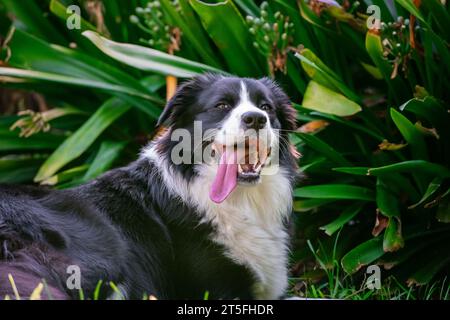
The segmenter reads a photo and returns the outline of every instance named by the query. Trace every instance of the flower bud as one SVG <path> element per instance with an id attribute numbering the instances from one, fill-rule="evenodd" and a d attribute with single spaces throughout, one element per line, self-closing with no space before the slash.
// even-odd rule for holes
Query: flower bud
<path id="1" fill-rule="evenodd" d="M 131 15 L 130 18 L 130 22 L 133 24 L 138 24 L 139 22 L 139 18 L 137 16 L 133 15 Z"/>

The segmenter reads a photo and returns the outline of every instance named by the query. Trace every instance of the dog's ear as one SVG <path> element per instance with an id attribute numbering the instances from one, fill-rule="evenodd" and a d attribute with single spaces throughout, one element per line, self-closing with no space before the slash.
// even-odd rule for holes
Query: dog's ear
<path id="1" fill-rule="evenodd" d="M 194 104 L 198 94 L 206 85 L 210 85 L 220 76 L 212 73 L 206 73 L 206 74 L 197 76 L 185 82 L 178 87 L 174 95 L 167 103 L 157 122 L 157 128 L 165 124 L 168 126 L 172 125 L 176 119 L 181 119 L 180 115 L 185 111 L 192 105 Z"/>
<path id="2" fill-rule="evenodd" d="M 293 106 L 289 99 L 287 99 L 287 102 L 281 104 L 279 110 L 278 108 L 278 112 L 280 115 L 279 119 L 281 119 L 281 124 L 283 129 L 288 130 L 294 131 L 298 128 L 297 121 L 297 112 Z"/>
<path id="3" fill-rule="evenodd" d="M 283 90 L 271 79 L 267 77 L 265 77 L 259 80 L 273 93 L 276 100 L 277 106 L 276 112 L 281 125 L 282 129 L 289 130 L 297 130 L 297 112 L 293 106 L 289 98 Z"/>
<path id="4" fill-rule="evenodd" d="M 182 102 L 181 100 L 183 88 L 184 85 L 181 85 L 176 91 L 172 98 L 167 102 L 157 122 L 157 127 L 159 127 L 165 124 L 168 126 L 172 125 L 173 119 L 173 112 L 174 114 L 176 108 L 180 106 Z"/>
<path id="5" fill-rule="evenodd" d="M 173 98 L 173 97 L 166 103 L 165 107 L 159 117 L 157 122 L 156 127 L 159 127 L 165 123 L 170 117 L 173 107 L 171 102 Z"/>
<path id="6" fill-rule="evenodd" d="M 165 124 L 167 126 L 171 126 L 179 114 L 183 112 L 184 109 L 188 108 L 192 101 L 195 97 L 195 92 L 196 85 L 199 80 L 198 77 L 196 77 L 180 85 L 171 99 L 167 103 L 157 122 L 157 128 Z"/>

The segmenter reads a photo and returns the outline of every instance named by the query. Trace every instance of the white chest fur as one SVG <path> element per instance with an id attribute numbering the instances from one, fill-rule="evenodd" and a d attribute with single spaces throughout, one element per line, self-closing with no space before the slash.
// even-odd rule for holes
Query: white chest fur
<path id="1" fill-rule="evenodd" d="M 290 211 L 292 204 L 291 187 L 288 179 L 281 169 L 277 175 L 262 176 L 262 182 L 255 186 L 237 186 L 230 196 L 221 204 L 216 204 L 209 199 L 209 189 L 214 178 L 216 170 L 213 166 L 202 166 L 199 172 L 199 177 L 189 184 L 165 163 L 152 147 L 144 151 L 143 156 L 150 159 L 160 168 L 164 180 L 168 188 L 185 202 L 197 208 L 203 222 L 208 222 L 215 226 L 217 231 L 212 240 L 226 247 L 226 254 L 237 263 L 248 267 L 254 274 L 256 281 L 254 288 L 255 297 L 261 299 L 275 299 L 281 297 L 287 286 L 287 273 L 288 237 L 283 223 Z"/>

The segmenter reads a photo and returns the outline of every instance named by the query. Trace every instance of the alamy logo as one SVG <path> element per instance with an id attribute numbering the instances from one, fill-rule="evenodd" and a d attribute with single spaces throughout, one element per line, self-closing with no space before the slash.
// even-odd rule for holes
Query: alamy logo
<path id="1" fill-rule="evenodd" d="M 66 281 L 66 285 L 69 290 L 80 290 L 81 288 L 81 271 L 79 266 L 77 265 L 69 265 L 66 270 L 66 272 L 69 276 Z"/>
<path id="2" fill-rule="evenodd" d="M 75 5 L 71 5 L 67 8 L 66 12 L 69 16 L 66 21 L 66 25 L 69 30 L 75 30 L 73 29 L 80 30 L 81 28 L 81 18 L 80 13 L 81 15 L 81 10 L 79 6 Z"/>
<path id="3" fill-rule="evenodd" d="M 172 149 L 170 154 L 171 162 L 176 165 L 185 164 L 198 164 L 203 163 L 214 164 L 221 164 L 225 162 L 228 164 L 252 165 L 256 168 L 265 166 L 264 175 L 271 175 L 276 174 L 279 168 L 279 131 L 271 129 L 269 130 L 262 129 L 258 130 L 249 129 L 237 134 L 221 133 L 218 139 L 218 129 L 211 129 L 203 131 L 201 121 L 194 121 L 193 132 L 183 128 L 178 128 L 170 132 L 170 137 L 171 141 L 176 143 Z"/>
<path id="4" fill-rule="evenodd" d="M 370 15 L 367 20 L 367 28 L 370 30 L 380 30 L 381 28 L 381 10 L 379 6 L 375 5 L 369 5 L 367 9 L 366 13 Z"/>
<path id="5" fill-rule="evenodd" d="M 375 265 L 369 265 L 365 273 L 369 275 L 366 281 L 366 287 L 371 290 L 377 290 L 381 289 L 381 270 L 379 266 Z"/>

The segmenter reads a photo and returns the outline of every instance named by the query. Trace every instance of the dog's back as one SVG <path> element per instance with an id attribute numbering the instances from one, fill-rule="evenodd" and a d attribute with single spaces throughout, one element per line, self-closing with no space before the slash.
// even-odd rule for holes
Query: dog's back
<path id="1" fill-rule="evenodd" d="M 47 282 L 47 288 L 43 294 L 46 298 L 65 299 L 67 295 L 54 276 L 58 271 L 53 269 L 63 257 L 54 250 L 46 242 L 45 238 L 51 238 L 56 235 L 50 230 L 45 228 L 46 210 L 42 207 L 37 199 L 44 197 L 49 193 L 45 190 L 31 187 L 6 185 L 0 185 L 0 297 L 15 296 L 15 288 L 22 297 L 29 297 L 44 277 Z"/>
<path id="2" fill-rule="evenodd" d="M 11 275 L 21 296 L 27 298 L 44 278 L 48 289 L 43 291 L 43 298 L 60 299 L 78 298 L 79 291 L 68 287 L 66 282 L 70 275 L 69 266 L 79 267 L 81 272 L 81 286 L 85 296 L 91 298 L 99 281 L 104 280 L 99 298 L 106 298 L 113 294 L 109 281 L 119 287 L 123 296 L 132 299 L 140 299 L 145 294 L 151 294 L 161 298 L 201 298 L 206 291 L 210 291 L 210 296 L 218 298 L 250 297 L 251 275 L 244 267 L 236 265 L 223 255 L 223 249 L 208 239 L 212 231 L 209 225 L 200 225 L 193 208 L 188 207 L 178 199 L 170 197 L 151 164 L 141 161 L 124 168 L 113 170 L 90 183 L 73 189 L 63 190 L 49 190 L 36 188 L 4 185 L 0 186 L 0 297 L 15 295 L 8 275 Z"/>
<path id="3" fill-rule="evenodd" d="M 138 181 L 134 181 L 134 186 L 127 189 L 129 173 L 125 168 L 109 172 L 103 177 L 91 183 L 77 188 L 65 190 L 52 190 L 22 186 L 0 185 L 0 297 L 14 294 L 14 285 L 23 297 L 28 297 L 43 279 L 48 287 L 44 292 L 46 298 L 61 299 L 79 297 L 79 291 L 68 287 L 66 281 L 70 275 L 71 265 L 80 269 L 82 290 L 90 297 L 100 279 L 105 281 L 100 297 L 106 298 L 112 291 L 109 285 L 110 281 L 118 286 L 126 286 L 123 291 L 135 298 L 142 295 L 145 291 L 154 292 L 153 282 L 149 268 L 153 268 L 160 256 L 151 256 L 151 252 L 155 253 L 153 237 L 160 238 L 165 226 L 147 217 L 142 207 L 143 203 L 134 198 L 140 193 Z M 149 231 L 144 249 L 139 230 L 144 228 Z"/>

